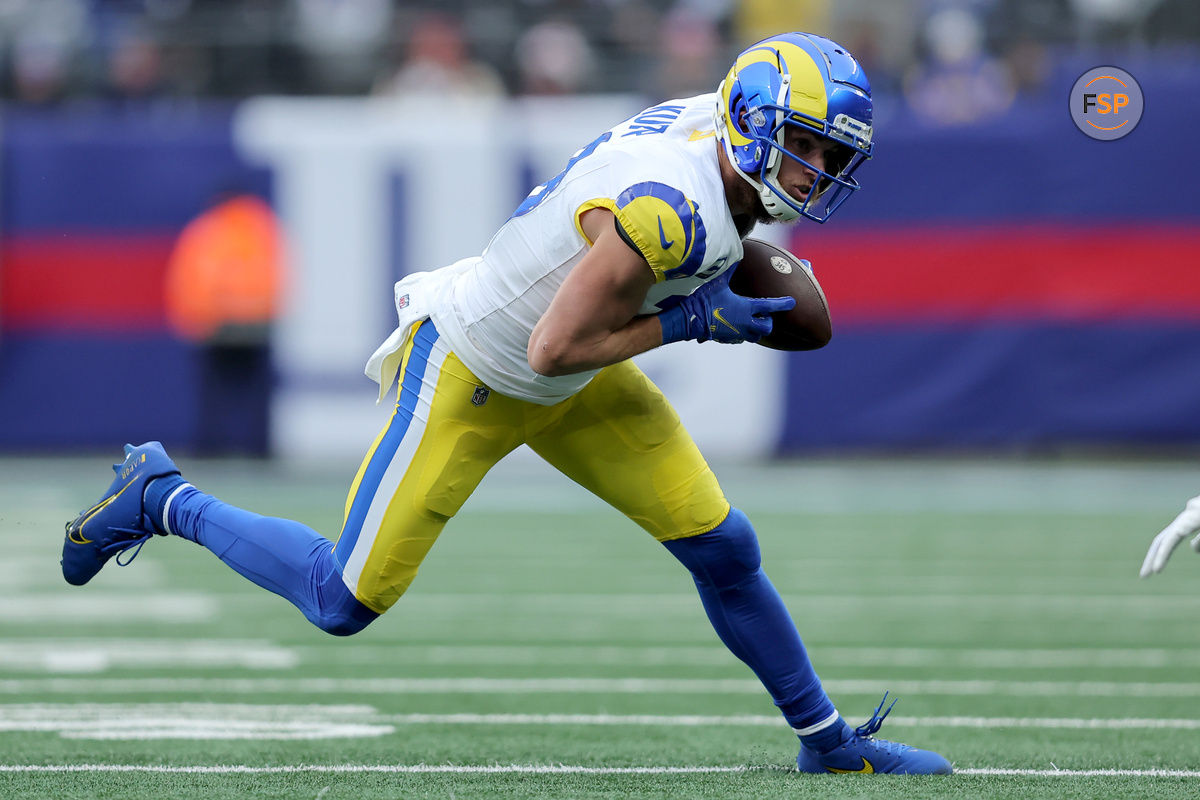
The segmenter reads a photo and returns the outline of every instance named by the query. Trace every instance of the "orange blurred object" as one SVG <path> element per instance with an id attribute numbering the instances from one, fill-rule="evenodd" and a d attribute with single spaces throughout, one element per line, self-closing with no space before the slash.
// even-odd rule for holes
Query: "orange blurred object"
<path id="1" fill-rule="evenodd" d="M 189 223 L 181 233 L 168 264 L 166 283 L 166 312 L 171 327 L 184 338 L 195 341 L 208 341 L 220 338 L 231 330 L 261 329 L 263 334 L 278 312 L 284 277 L 282 234 L 274 212 L 266 202 L 252 195 L 237 195 L 218 203 Z"/>

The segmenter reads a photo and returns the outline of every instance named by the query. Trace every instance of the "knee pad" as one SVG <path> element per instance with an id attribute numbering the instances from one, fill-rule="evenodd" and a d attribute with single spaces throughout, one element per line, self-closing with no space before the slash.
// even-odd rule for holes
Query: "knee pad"
<path id="1" fill-rule="evenodd" d="M 760 570 L 761 560 L 760 551 L 755 532 L 747 516 L 737 508 L 732 508 L 726 518 L 715 528 L 707 533 L 685 538 L 666 541 L 663 545 L 691 571 L 697 582 L 721 590 L 733 588 L 754 577 Z"/>

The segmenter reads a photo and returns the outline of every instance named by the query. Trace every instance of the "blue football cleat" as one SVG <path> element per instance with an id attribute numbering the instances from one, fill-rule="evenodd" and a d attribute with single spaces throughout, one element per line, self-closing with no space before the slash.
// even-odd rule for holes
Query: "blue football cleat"
<path id="1" fill-rule="evenodd" d="M 887 697 L 886 692 L 884 698 L 866 723 L 854 729 L 847 728 L 847 735 L 837 747 L 825 753 L 818 753 L 802 746 L 796 761 L 799 771 L 808 773 L 865 774 L 950 774 L 954 771 L 951 763 L 938 753 L 922 750 L 896 742 L 873 738 L 896 701 L 883 710 Z"/>
<path id="2" fill-rule="evenodd" d="M 125 444 L 125 461 L 113 466 L 116 478 L 100 501 L 67 524 L 61 563 L 64 577 L 69 584 L 84 585 L 116 554 L 119 565 L 126 565 L 135 557 L 140 547 L 157 531 L 145 514 L 143 495 L 147 483 L 152 479 L 179 473 L 178 469 L 167 455 L 159 442 L 154 441 L 135 447 Z M 131 549 L 133 553 L 123 562 L 119 556 Z"/>

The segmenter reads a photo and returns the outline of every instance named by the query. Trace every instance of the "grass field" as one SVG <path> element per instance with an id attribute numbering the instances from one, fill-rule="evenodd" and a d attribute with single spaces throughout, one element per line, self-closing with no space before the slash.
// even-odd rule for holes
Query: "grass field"
<path id="1" fill-rule="evenodd" d="M 728 495 L 756 521 L 769 574 L 784 595 L 831 695 L 852 724 L 866 718 L 885 689 L 902 698 L 880 734 L 945 753 L 960 771 L 950 778 L 822 777 L 795 774 L 796 741 L 748 670 L 719 646 L 684 571 L 645 534 L 565 481 L 527 462 L 501 465 L 444 534 L 407 597 L 361 635 L 340 641 L 314 630 L 289 605 L 242 580 L 205 551 L 180 540 L 153 540 L 128 568 L 109 567 L 84 589 L 66 586 L 58 571 L 62 524 L 107 485 L 104 460 L 0 460 L 0 798 L 705 798 L 950 797 L 1194 798 L 1200 789 L 1200 558 L 1182 549 L 1164 574 L 1146 582 L 1135 577 L 1147 543 L 1200 484 L 1192 465 L 840 461 L 766 468 L 718 468 Z M 336 531 L 350 468 L 330 471 L 182 460 L 187 477 L 232 502 Z"/>

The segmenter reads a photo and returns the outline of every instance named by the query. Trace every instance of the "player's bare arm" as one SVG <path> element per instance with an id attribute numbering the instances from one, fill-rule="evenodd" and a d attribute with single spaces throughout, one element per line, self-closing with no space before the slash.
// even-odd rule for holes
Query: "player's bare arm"
<path id="1" fill-rule="evenodd" d="M 654 316 L 637 316 L 648 290 L 654 283 L 654 274 L 642 256 L 626 244 L 616 230 L 614 214 L 606 209 L 593 208 L 581 216 L 581 228 L 594 245 L 564 281 L 547 310 L 533 330 L 527 352 L 530 367 L 537 373 L 548 376 L 571 374 L 616 363 L 661 345 L 663 331 Z"/>

